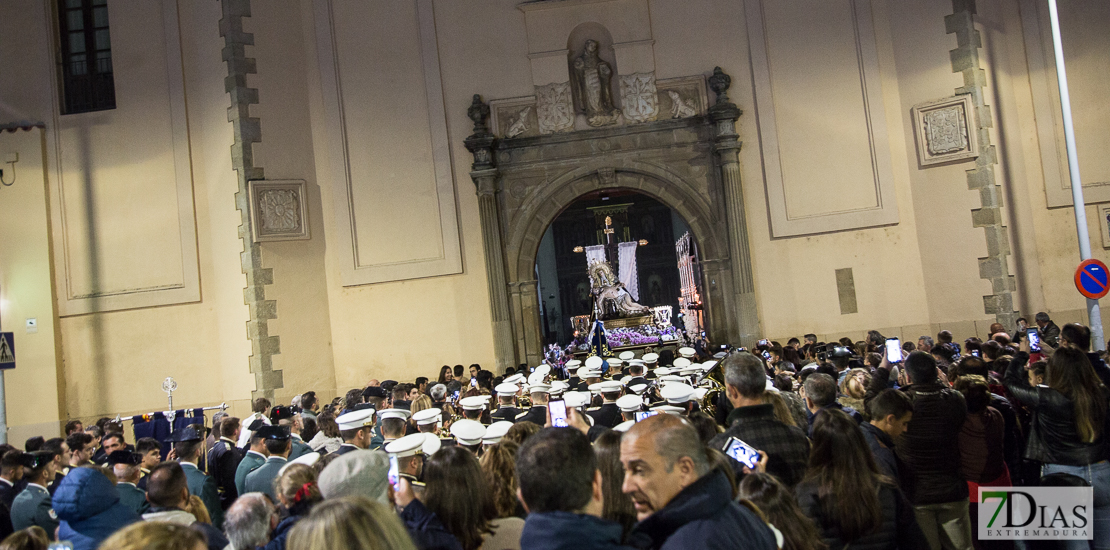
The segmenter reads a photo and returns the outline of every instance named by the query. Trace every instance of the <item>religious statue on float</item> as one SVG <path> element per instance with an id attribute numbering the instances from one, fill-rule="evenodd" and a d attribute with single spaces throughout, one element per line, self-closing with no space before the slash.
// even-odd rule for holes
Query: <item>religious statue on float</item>
<path id="1" fill-rule="evenodd" d="M 585 42 L 584 52 L 573 60 L 571 77 L 572 93 L 576 112 L 583 114 L 590 126 L 602 126 L 615 124 L 621 116 L 621 110 L 616 108 L 612 99 L 611 82 L 613 75 L 613 67 L 599 56 L 599 44 L 596 40 L 590 39 Z"/>
<path id="2" fill-rule="evenodd" d="M 614 274 L 608 262 L 600 261 L 592 263 L 589 267 L 589 274 L 591 282 L 591 291 L 595 297 L 595 315 L 598 320 L 633 317 L 651 314 L 651 309 L 635 302 L 625 287 Z"/>

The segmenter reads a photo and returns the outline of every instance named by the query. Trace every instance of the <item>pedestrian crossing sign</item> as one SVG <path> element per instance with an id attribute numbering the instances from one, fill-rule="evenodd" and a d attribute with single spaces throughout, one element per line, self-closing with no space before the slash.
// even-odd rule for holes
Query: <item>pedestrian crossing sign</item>
<path id="1" fill-rule="evenodd" d="M 14 333 L 10 332 L 0 332 L 0 369 L 14 369 L 16 365 L 15 358 Z"/>

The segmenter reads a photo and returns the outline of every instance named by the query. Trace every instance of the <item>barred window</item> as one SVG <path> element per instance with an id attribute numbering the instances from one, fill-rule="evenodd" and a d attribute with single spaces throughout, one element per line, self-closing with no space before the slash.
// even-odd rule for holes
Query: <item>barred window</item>
<path id="1" fill-rule="evenodd" d="M 59 0 L 61 67 L 63 94 L 63 113 L 69 114 L 111 109 L 115 109 L 115 98 L 109 29 L 107 0 Z"/>

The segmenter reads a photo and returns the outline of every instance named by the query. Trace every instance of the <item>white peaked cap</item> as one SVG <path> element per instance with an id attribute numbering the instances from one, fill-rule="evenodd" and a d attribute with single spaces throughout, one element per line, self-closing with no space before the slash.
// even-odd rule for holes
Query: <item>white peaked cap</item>
<path id="1" fill-rule="evenodd" d="M 430 456 L 436 453 L 441 448 L 442 444 L 441 440 L 436 434 L 430 433 L 424 433 L 420 435 L 425 436 L 425 440 L 422 446 L 422 450 L 423 454 Z"/>
<path id="2" fill-rule="evenodd" d="M 616 405 L 620 408 L 622 412 L 629 412 L 640 411 L 643 401 L 641 397 L 637 395 L 626 395 L 621 397 L 616 401 Z"/>
<path id="3" fill-rule="evenodd" d="M 424 433 L 418 433 L 405 436 L 399 439 L 390 442 L 386 444 L 384 450 L 389 454 L 401 458 L 411 456 L 422 453 L 422 449 L 426 439 Z"/>
<path id="4" fill-rule="evenodd" d="M 451 426 L 450 431 L 460 445 L 466 445 L 471 446 L 480 444 L 485 433 L 486 429 L 482 424 L 476 421 L 467 419 L 456 420 Z"/>
<path id="5" fill-rule="evenodd" d="M 442 417 L 442 411 L 438 408 L 429 408 L 417 412 L 412 415 L 412 417 L 418 425 L 424 425 L 437 423 L 441 421 Z"/>
<path id="6" fill-rule="evenodd" d="M 374 415 L 376 411 L 373 409 L 363 409 L 343 414 L 336 418 L 336 421 L 340 430 L 350 430 L 374 425 Z"/>
<path id="7" fill-rule="evenodd" d="M 499 443 L 504 436 L 514 423 L 507 421 L 499 421 L 493 423 L 487 427 L 483 436 L 482 439 L 483 444 L 494 444 Z"/>

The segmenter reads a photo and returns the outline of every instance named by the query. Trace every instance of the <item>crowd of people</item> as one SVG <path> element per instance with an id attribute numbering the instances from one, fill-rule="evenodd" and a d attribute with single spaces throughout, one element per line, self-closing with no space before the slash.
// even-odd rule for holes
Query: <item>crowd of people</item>
<path id="1" fill-rule="evenodd" d="M 1110 548 L 1110 476 L 1106 430 L 1110 369 L 1091 345 L 1091 331 L 1078 323 L 1058 327 L 1042 313 L 1033 327 L 1023 323 L 1010 332 L 995 324 L 987 340 L 972 338 L 957 344 L 948 330 L 901 345 L 872 330 L 864 341 L 819 342 L 813 334 L 784 343 L 762 340 L 752 348 L 649 349 L 492 373 L 478 365 L 443 367 L 435 381 L 421 376 L 410 383 L 376 379 L 325 404 L 310 390 L 281 406 L 259 397 L 246 418 L 215 414 L 210 427 L 191 424 L 162 441 L 145 437 L 129 443 L 121 426 L 105 418 L 87 427 L 74 420 L 65 425 L 65 438 L 31 438 L 21 450 L 6 444 L 0 453 L 0 550 L 45 550 L 50 540 L 68 543 L 74 550 L 117 549 L 215 550 L 502 549 L 548 550 L 745 548 L 754 550 L 929 549 L 1007 549 L 1034 544 L 976 538 L 979 487 L 1066 485 L 1094 487 L 1093 541 L 1066 541 L 1073 547 Z"/>

